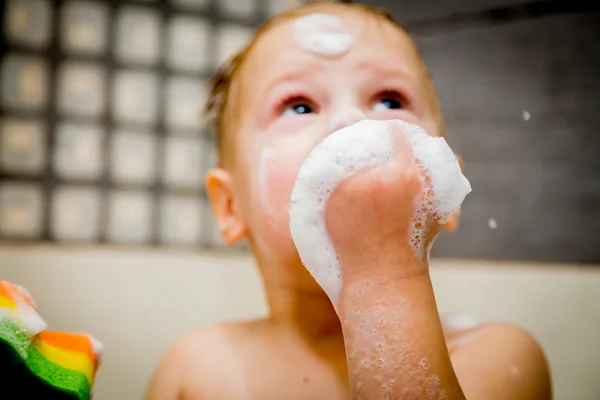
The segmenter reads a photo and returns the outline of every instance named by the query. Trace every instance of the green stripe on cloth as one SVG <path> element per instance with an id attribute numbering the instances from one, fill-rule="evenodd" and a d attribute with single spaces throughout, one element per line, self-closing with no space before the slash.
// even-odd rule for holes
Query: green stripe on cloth
<path id="1" fill-rule="evenodd" d="M 46 359 L 35 347 L 31 347 L 27 361 L 29 369 L 37 376 L 48 384 L 60 390 L 75 394 L 81 400 L 89 400 L 91 393 L 91 388 L 86 376 L 82 372 L 65 368 Z"/>

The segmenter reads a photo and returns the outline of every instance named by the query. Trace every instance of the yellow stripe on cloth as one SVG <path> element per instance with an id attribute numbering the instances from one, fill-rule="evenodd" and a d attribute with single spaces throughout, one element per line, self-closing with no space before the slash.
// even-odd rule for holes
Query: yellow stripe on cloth
<path id="1" fill-rule="evenodd" d="M 94 364 L 85 353 L 72 351 L 59 348 L 38 340 L 39 341 L 35 341 L 35 345 L 41 354 L 45 356 L 48 360 L 65 368 L 82 372 L 87 377 L 90 387 L 93 385 L 94 375 L 95 369 Z"/>
<path id="2" fill-rule="evenodd" d="M 17 309 L 16 303 L 11 299 L 7 297 L 3 296 L 0 296 L 0 308 Z"/>

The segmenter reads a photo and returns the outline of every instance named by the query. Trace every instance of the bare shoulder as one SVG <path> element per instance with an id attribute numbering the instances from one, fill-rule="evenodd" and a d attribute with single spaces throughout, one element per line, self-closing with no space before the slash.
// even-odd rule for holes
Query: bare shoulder
<path id="1" fill-rule="evenodd" d="M 544 400 L 551 399 L 552 395 L 550 373 L 548 363 L 542 347 L 530 332 L 516 325 L 503 323 L 481 325 L 451 339 L 448 343 L 454 368 L 467 398 L 476 398 Z"/>
<path id="2" fill-rule="evenodd" d="M 224 398 L 227 394 L 222 392 L 223 388 L 228 386 L 232 391 L 236 390 L 234 371 L 238 362 L 232 347 L 232 338 L 241 327 L 234 325 L 219 325 L 199 329 L 186 334 L 173 343 L 166 351 L 162 357 L 154 373 L 146 395 L 146 400 L 158 400 L 203 399 L 208 398 L 213 399 Z M 218 388 L 221 393 L 214 393 Z M 227 386 L 221 386 L 225 382 Z M 224 378 L 229 381 L 223 382 Z"/>

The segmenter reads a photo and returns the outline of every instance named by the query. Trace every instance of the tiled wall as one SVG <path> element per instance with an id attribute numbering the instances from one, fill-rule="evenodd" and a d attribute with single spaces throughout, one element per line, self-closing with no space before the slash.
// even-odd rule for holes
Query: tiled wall
<path id="1" fill-rule="evenodd" d="M 222 243 L 216 233 L 203 189 L 203 173 L 215 162 L 212 139 L 203 130 L 200 112 L 206 98 L 207 80 L 218 65 L 245 43 L 256 26 L 269 15 L 289 6 L 285 0 L 148 0 L 144 1 L 58 0 L 9 0 L 4 3 L 1 41 L 0 152 L 0 240 L 169 245 L 218 246 Z"/>
<path id="2" fill-rule="evenodd" d="M 246 41 L 255 27 L 267 17 L 301 0 L 68 0 L 6 0 L 0 41 L 0 240 L 207 246 L 221 246 L 202 187 L 203 172 L 214 163 L 214 144 L 202 128 L 199 112 L 206 96 L 206 81 L 220 63 Z M 546 1 L 527 3 L 517 0 L 377 0 L 364 2 L 387 7 L 415 36 L 432 71 L 449 125 L 451 144 L 463 156 L 474 190 L 464 204 L 460 231 L 442 236 L 433 250 L 437 256 L 597 263 L 600 219 L 600 171 L 597 103 L 600 98 L 597 6 Z"/>

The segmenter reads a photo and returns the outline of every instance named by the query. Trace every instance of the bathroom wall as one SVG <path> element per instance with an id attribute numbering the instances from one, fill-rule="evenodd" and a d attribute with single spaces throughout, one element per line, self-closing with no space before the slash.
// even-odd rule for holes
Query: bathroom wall
<path id="1" fill-rule="evenodd" d="M 282 1 L 263 2 L 228 0 L 110 1 L 88 0 L 9 0 L 0 4 L 0 67 L 2 74 L 0 97 L 0 240 L 4 241 L 165 246 L 170 247 L 218 247 L 222 244 L 216 234 L 203 187 L 204 172 L 215 163 L 215 145 L 201 118 L 209 78 L 220 64 L 244 44 L 258 24 L 277 7 L 282 8 Z"/>
<path id="2" fill-rule="evenodd" d="M 600 260 L 600 136 L 597 131 L 600 120 L 598 109 L 600 102 L 600 8 L 598 3 L 512 0 L 410 0 L 396 1 L 375 0 L 364 2 L 384 6 L 412 33 L 430 67 L 447 121 L 450 144 L 465 161 L 465 172 L 474 189 L 464 202 L 460 234 L 445 236 L 435 245 L 434 254 L 443 257 L 475 258 L 599 264 Z"/>

